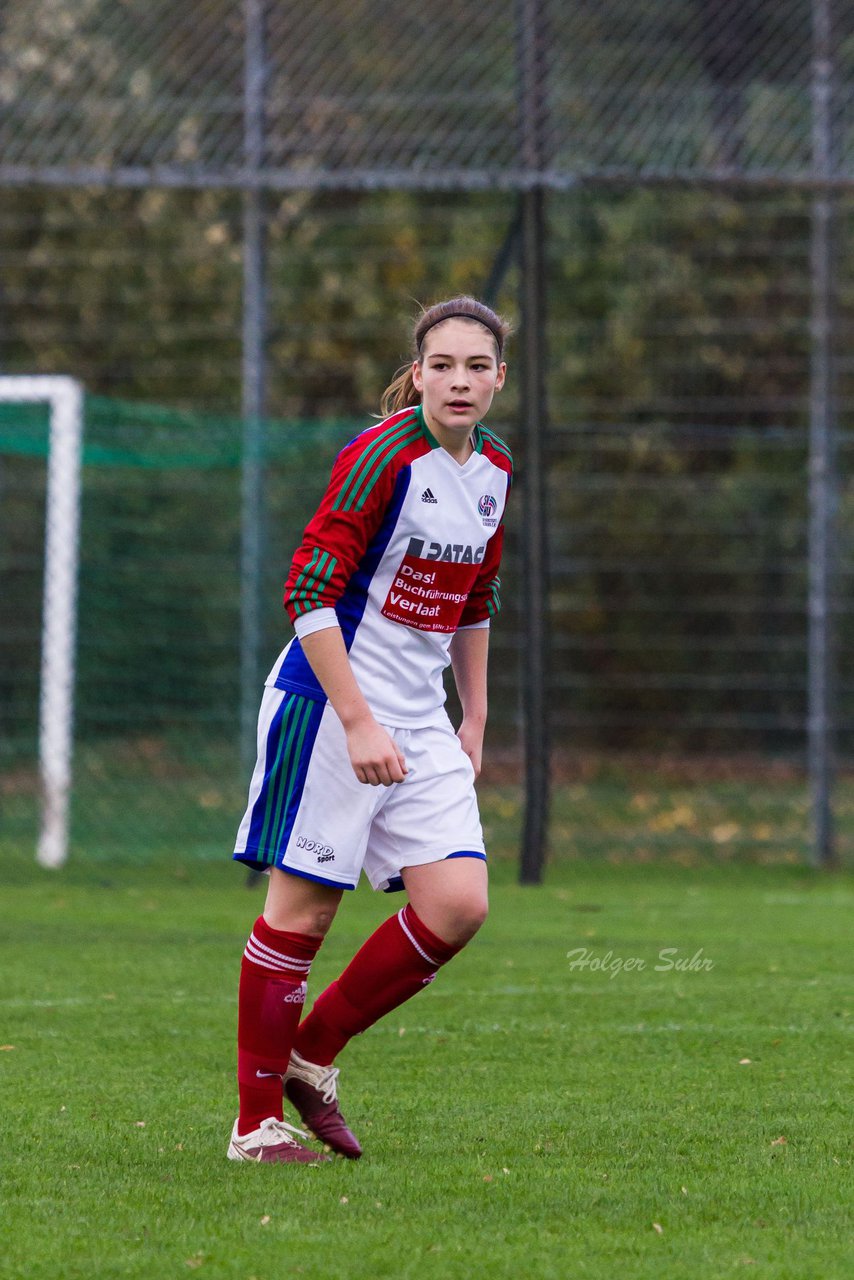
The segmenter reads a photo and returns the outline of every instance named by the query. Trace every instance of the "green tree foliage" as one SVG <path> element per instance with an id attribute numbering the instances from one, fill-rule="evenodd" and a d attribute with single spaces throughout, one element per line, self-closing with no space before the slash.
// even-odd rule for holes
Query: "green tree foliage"
<path id="1" fill-rule="evenodd" d="M 789 746 L 795 739 L 804 713 L 806 429 L 809 376 L 809 199 L 796 196 L 649 190 L 551 197 L 549 204 L 548 326 L 555 713 L 559 733 L 577 741 Z M 195 409 L 235 412 L 239 402 L 240 224 L 238 201 L 214 192 L 58 192 L 14 191 L 6 220 L 14 246 L 6 279 L 4 351 L 7 369 L 76 372 L 90 389 Z M 515 211 L 510 197 L 374 193 L 270 197 L 270 407 L 285 420 L 367 419 L 396 365 L 407 356 L 407 326 L 420 301 L 483 285 Z M 104 475 L 90 495 L 93 566 L 116 580 L 109 592 L 83 582 L 104 612 L 95 663 L 121 666 L 127 694 L 140 703 L 162 662 L 145 626 L 132 626 L 125 641 L 108 613 L 121 599 L 120 619 L 148 617 L 152 636 L 172 633 L 139 577 L 171 542 L 200 564 L 187 650 L 184 694 L 197 709 L 210 702 L 210 681 L 192 687 L 203 662 L 232 684 L 238 591 L 203 571 L 207 551 L 235 559 L 238 536 L 233 471 L 229 520 L 210 522 L 213 473 L 166 501 L 169 478 L 128 472 L 119 489 Z M 287 521 L 293 462 L 272 502 L 268 584 L 270 650 L 282 634 L 278 589 L 299 529 Z M 511 558 L 499 676 L 512 714 L 515 567 Z M 511 387 L 494 412 L 518 454 L 524 481 L 524 445 L 517 437 L 511 343 Z M 516 273 L 510 272 L 498 300 L 513 317 Z M 36 556 L 40 538 L 35 524 L 30 553 Z M 308 467 L 315 493 L 323 480 Z"/>

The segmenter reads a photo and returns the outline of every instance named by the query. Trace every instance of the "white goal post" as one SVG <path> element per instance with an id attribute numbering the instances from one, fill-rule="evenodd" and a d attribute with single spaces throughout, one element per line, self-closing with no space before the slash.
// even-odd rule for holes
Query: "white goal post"
<path id="1" fill-rule="evenodd" d="M 43 866 L 57 868 L 67 860 L 72 765 L 81 478 L 84 397 L 82 385 L 68 376 L 0 376 L 0 403 L 44 403 L 49 406 L 50 418 L 46 489 L 45 542 L 39 716 L 39 763 L 42 792 L 42 809 L 36 860 Z"/>

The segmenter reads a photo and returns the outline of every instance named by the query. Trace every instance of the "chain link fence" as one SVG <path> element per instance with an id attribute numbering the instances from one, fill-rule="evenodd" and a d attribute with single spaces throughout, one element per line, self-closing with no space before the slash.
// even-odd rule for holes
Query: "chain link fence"
<path id="1" fill-rule="evenodd" d="M 568 5 L 540 0 L 497 0 L 486 9 L 472 0 L 438 0 L 406 16 L 392 0 L 320 0 L 305 4 L 200 0 L 196 3 L 38 0 L 6 13 L 0 37 L 3 181 L 91 184 L 233 186 L 254 182 L 273 189 L 372 187 L 468 190 L 545 181 L 552 187 L 572 187 L 587 178 L 637 181 L 639 176 L 800 180 L 813 174 L 814 28 L 821 7 L 806 0 L 663 0 L 640 8 L 623 0 L 584 0 Z M 835 169 L 840 177 L 852 178 L 854 130 L 854 14 L 848 4 L 824 5 L 833 23 Z M 538 45 L 537 119 L 520 118 L 520 59 L 529 43 Z M 261 156 L 247 155 L 245 103 L 261 90 L 264 140 Z M 532 125 L 537 135 L 536 167 L 524 143 Z M 248 40 L 251 76 L 244 75 Z"/>
<path id="2" fill-rule="evenodd" d="M 805 436 L 799 431 L 590 422 L 554 432 L 550 462 L 554 521 L 551 725 L 556 745 L 556 777 L 572 794 L 577 823 L 594 797 L 622 778 L 627 797 L 652 792 L 651 811 L 629 812 L 616 833 L 594 819 L 584 831 L 569 830 L 569 847 L 615 855 L 639 847 L 659 852 L 803 857 L 808 838 L 805 796 L 799 777 L 805 718 Z M 73 856 L 105 859 L 170 851 L 205 857 L 221 856 L 242 803 L 244 783 L 238 740 L 240 597 L 240 425 L 236 420 L 147 409 L 127 402 L 89 397 L 86 410 L 72 841 Z M 37 725 L 47 416 L 42 408 L 5 405 L 0 413 L 2 504 L 3 838 L 31 845 L 38 825 Z M 279 597 L 291 550 L 321 491 L 336 447 L 361 423 L 267 423 L 268 536 L 265 554 L 263 652 L 271 665 L 285 632 Z M 508 546 L 506 613 L 494 633 L 489 799 L 514 819 L 519 805 L 507 783 L 518 777 L 519 661 L 524 645 L 517 528 Z M 669 829 L 672 814 L 696 814 Z"/>
<path id="3" fill-rule="evenodd" d="M 0 366 L 5 373 L 70 373 L 87 387 L 73 836 L 74 856 L 187 850 L 222 857 L 243 803 L 246 763 L 239 760 L 243 490 L 247 372 L 248 206 L 264 226 L 255 297 L 264 482 L 258 663 L 271 662 L 284 636 L 280 582 L 337 446 L 366 421 L 405 348 L 414 303 L 459 291 L 485 293 L 516 320 L 527 263 L 520 249 L 520 208 L 530 190 L 546 191 L 542 365 L 549 407 L 544 506 L 550 540 L 548 718 L 554 781 L 553 851 L 805 858 L 812 836 L 805 766 L 810 720 L 810 603 L 817 567 L 809 481 L 820 414 L 832 427 L 834 464 L 825 492 L 837 514 L 828 565 L 833 734 L 843 763 L 854 754 L 850 645 L 852 364 L 845 350 L 852 312 L 854 11 L 841 3 L 669 0 L 642 10 L 626 2 L 439 4 L 405 18 L 388 2 L 138 4 L 40 0 L 0 21 L 0 233 L 5 265 L 0 301 Z M 42 410 L 5 406 L 0 413 L 2 840 L 33 841 L 46 426 Z M 528 651 L 524 597 L 531 442 L 521 425 L 518 340 L 494 423 L 517 452 L 522 495 L 511 515 L 506 612 L 495 631 L 488 821 L 509 850 L 519 835 L 519 742 Z M 844 776 L 835 787 L 838 849 L 851 856 L 850 799 Z M 817 401 L 816 360 L 833 357 L 832 393 Z M 832 264 L 832 288 L 821 292 L 820 253 Z"/>

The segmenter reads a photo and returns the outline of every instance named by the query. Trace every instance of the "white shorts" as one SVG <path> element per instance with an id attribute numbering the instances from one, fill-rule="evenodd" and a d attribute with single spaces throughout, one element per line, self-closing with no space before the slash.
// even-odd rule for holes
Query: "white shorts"
<path id="1" fill-rule="evenodd" d="M 350 764 L 343 727 L 330 704 L 266 686 L 258 722 L 258 757 L 250 786 L 248 805 L 239 829 L 233 857 L 260 870 L 273 866 L 321 883 L 353 890 L 363 869 L 373 889 L 402 889 L 401 869 L 458 856 L 486 857 L 474 785 L 474 770 L 449 722 L 416 729 L 386 728 L 405 756 L 408 772 L 404 782 L 386 787 L 359 783 Z"/>

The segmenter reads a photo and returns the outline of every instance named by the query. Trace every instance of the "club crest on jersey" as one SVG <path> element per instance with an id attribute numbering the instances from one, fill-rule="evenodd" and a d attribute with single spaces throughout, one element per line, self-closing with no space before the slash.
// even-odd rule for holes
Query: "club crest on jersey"
<path id="1" fill-rule="evenodd" d="M 483 494 L 479 500 L 478 505 L 478 511 L 482 518 L 483 524 L 487 527 L 495 527 L 497 523 L 497 519 L 493 517 L 497 507 L 497 500 L 493 495 L 487 494 Z"/>

